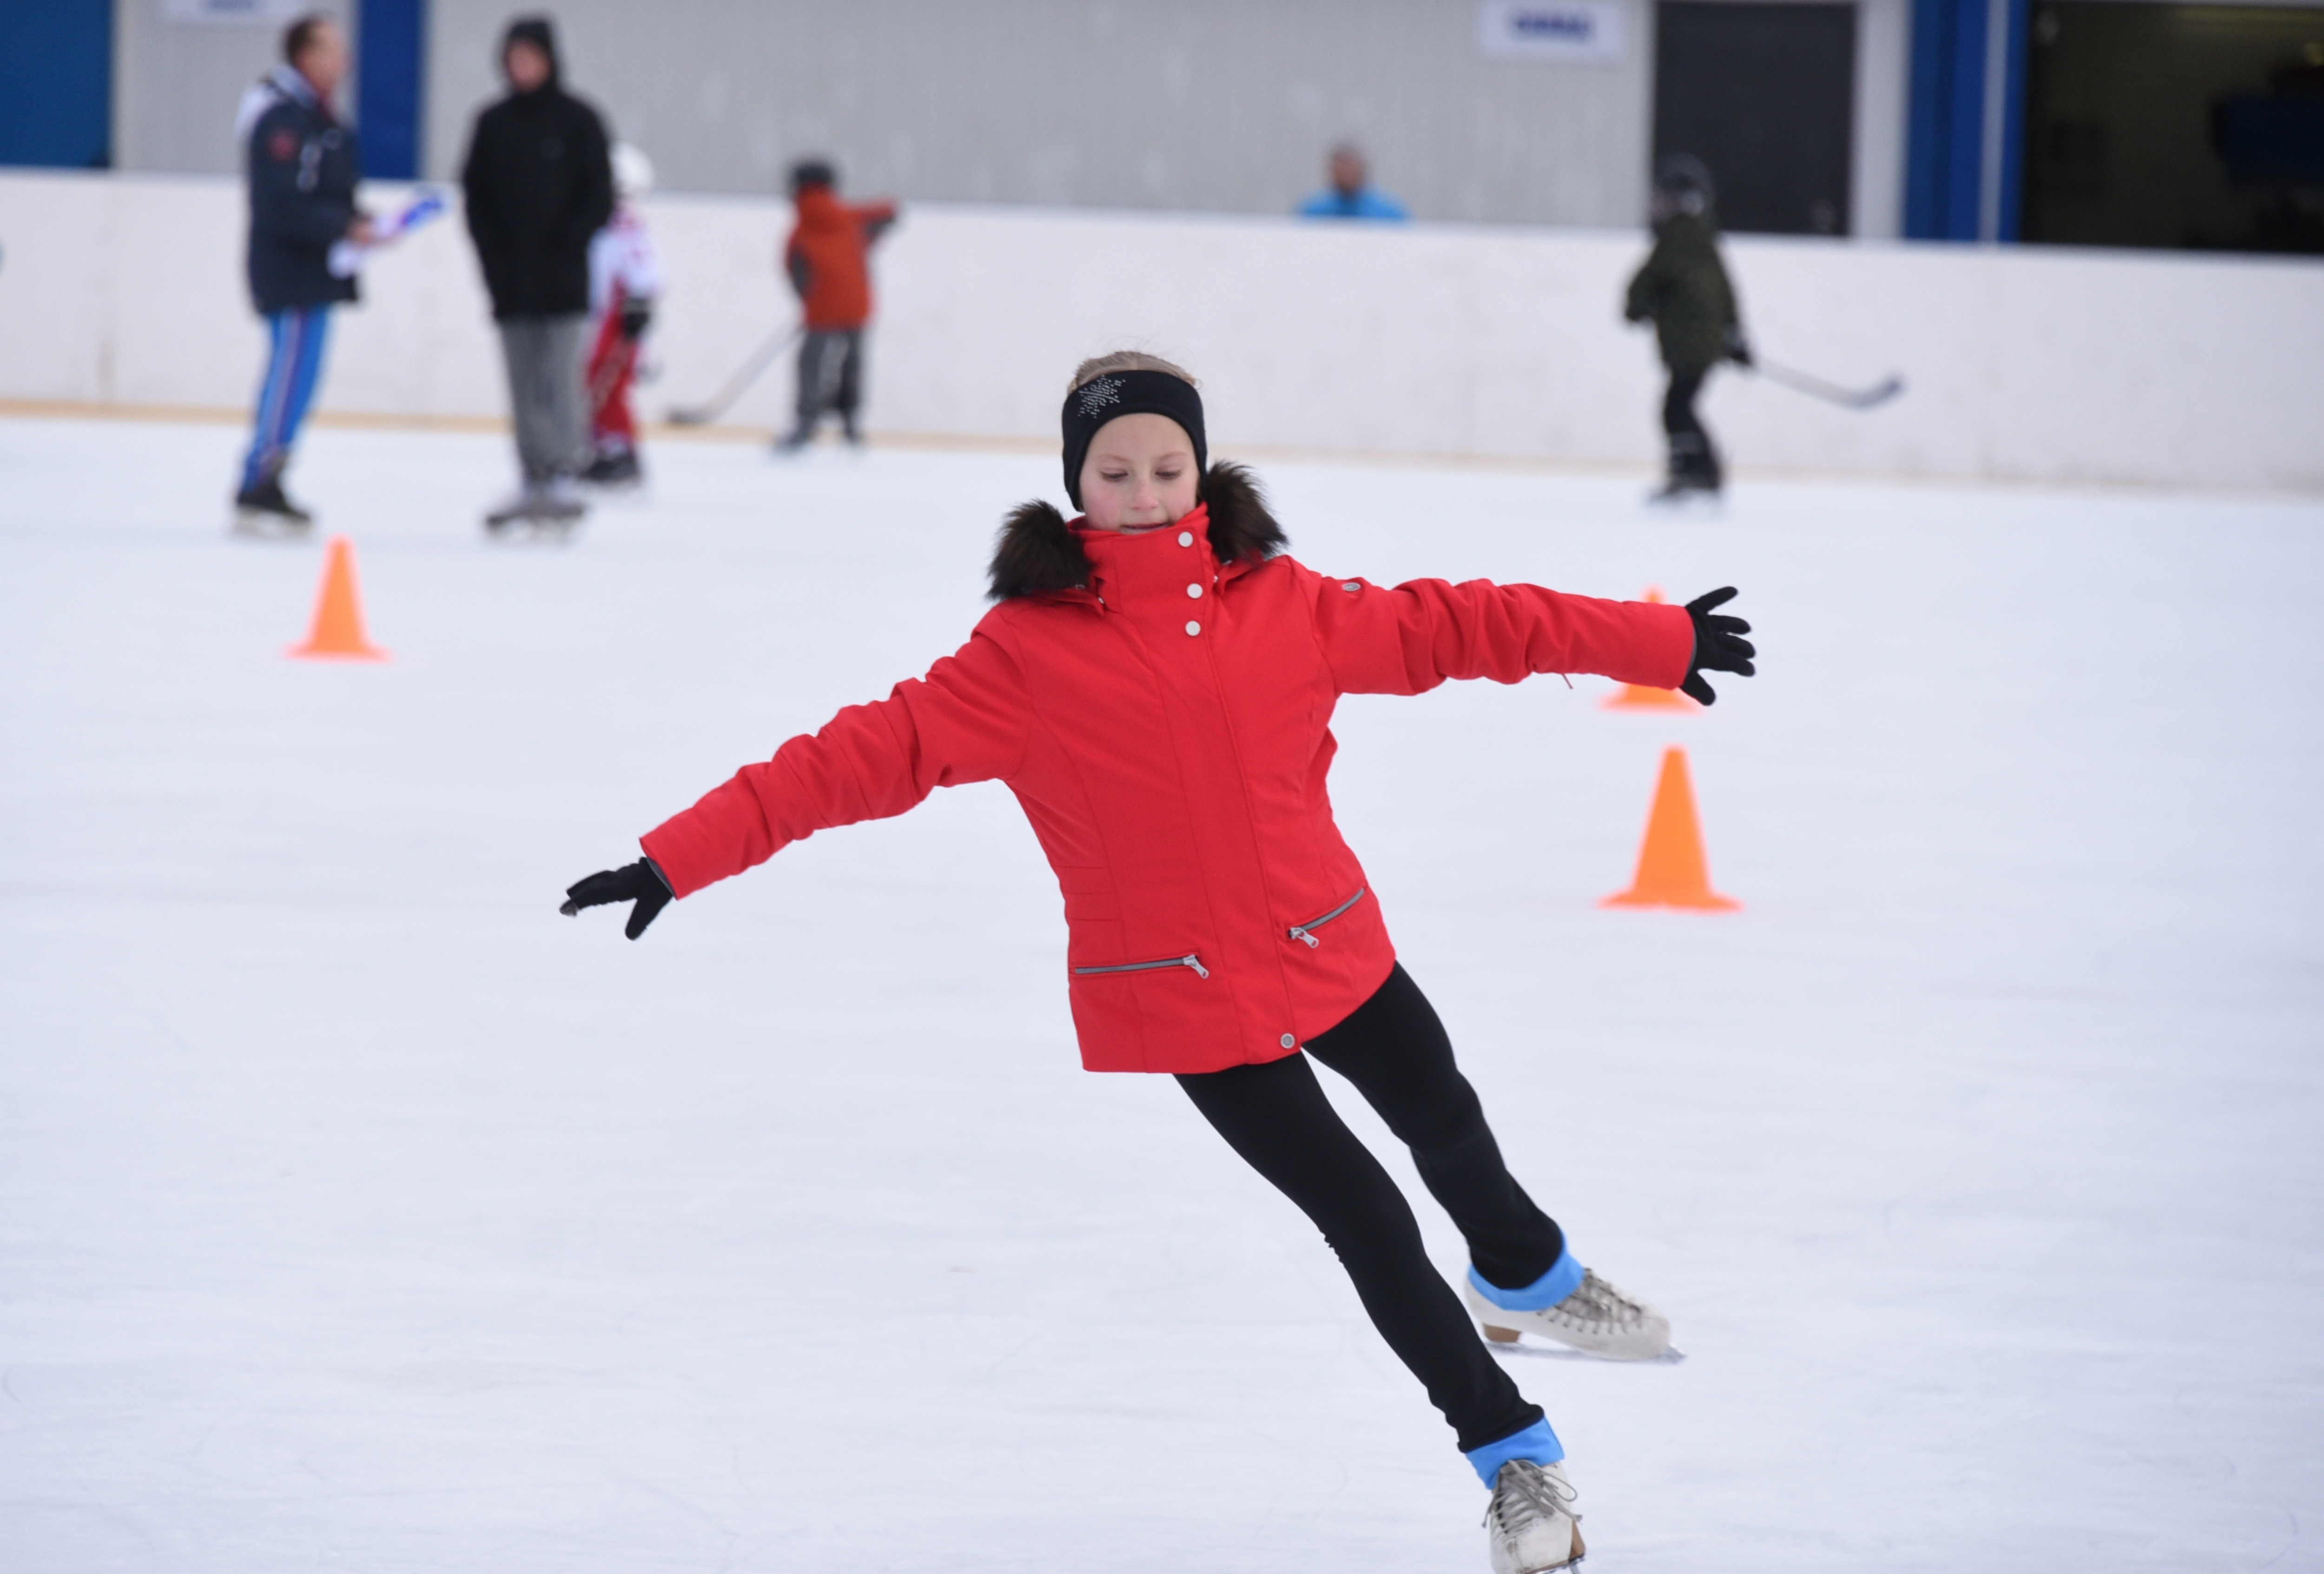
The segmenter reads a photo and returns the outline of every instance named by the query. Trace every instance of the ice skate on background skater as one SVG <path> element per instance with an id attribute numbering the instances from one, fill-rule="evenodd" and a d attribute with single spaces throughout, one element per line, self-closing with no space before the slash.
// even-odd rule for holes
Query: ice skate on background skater
<path id="1" fill-rule="evenodd" d="M 575 883 L 561 910 L 627 902 L 632 940 L 671 902 L 755 865 L 817 830 L 906 813 L 937 787 L 999 778 L 1015 792 L 1063 887 L 1068 932 L 1064 974 L 1084 1066 L 1093 1071 L 1168 1072 L 1223 1140 L 1310 1219 L 1342 1262 L 1372 1324 L 1425 1389 L 1485 1488 L 1489 1562 L 1497 1574 L 1532 1574 L 1569 1565 L 1583 1551 L 1563 1445 L 1539 1406 L 1526 1400 L 1427 1256 L 1410 1203 L 1326 1099 L 1314 1064 L 1345 1077 L 1381 1117 L 1467 1242 L 1474 1276 L 1564 1341 L 1629 1357 L 1668 1337 L 1664 1321 L 1587 1273 L 1559 1227 L 1513 1178 L 1436 1012 L 1396 956 L 1372 884 L 1334 824 L 1326 791 L 1333 709 L 1342 694 L 1419 695 L 1450 679 L 1585 671 L 1713 698 L 1703 671 L 1753 672 L 1748 624 L 1671 604 L 1599 601 L 1527 585 L 1421 580 L 1393 587 L 1317 573 L 1295 560 L 1248 471 L 1208 460 L 1202 400 L 1187 373 L 1152 356 L 1122 352 L 1079 367 L 1061 410 L 1065 491 L 1085 513 L 1072 521 L 1046 502 L 1021 504 L 1007 519 L 990 566 L 994 606 L 960 649 L 878 703 L 844 709 L 819 732 L 795 738 L 642 838 L 643 859 Z"/>

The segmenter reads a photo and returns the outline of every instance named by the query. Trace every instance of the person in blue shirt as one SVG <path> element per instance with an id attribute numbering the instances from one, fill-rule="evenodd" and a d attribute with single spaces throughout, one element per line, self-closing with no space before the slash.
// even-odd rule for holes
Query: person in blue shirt
<path id="1" fill-rule="evenodd" d="M 363 244 L 372 239 L 372 222 L 355 205 L 359 160 L 355 131 L 339 121 L 331 101 L 348 68 L 348 51 L 338 25 L 320 13 L 310 13 L 291 23 L 282 38 L 283 60 L 245 95 L 237 121 L 249 191 L 247 278 L 254 307 L 269 326 L 270 354 L 235 497 L 238 529 L 306 529 L 311 516 L 285 497 L 281 478 L 318 382 L 331 309 L 357 299 L 355 278 L 331 267 L 331 250 L 342 240 Z"/>
<path id="2" fill-rule="evenodd" d="M 1368 162 L 1362 151 L 1351 143 L 1341 143 L 1330 150 L 1327 187 L 1306 199 L 1297 210 L 1302 217 L 1405 222 L 1410 216 L 1401 202 L 1370 183 Z"/>

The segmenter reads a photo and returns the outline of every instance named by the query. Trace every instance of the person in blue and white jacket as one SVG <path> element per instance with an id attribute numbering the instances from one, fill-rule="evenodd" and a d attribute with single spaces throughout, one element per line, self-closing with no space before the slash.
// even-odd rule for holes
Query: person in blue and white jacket
<path id="1" fill-rule="evenodd" d="M 1410 214 L 1400 201 L 1370 183 L 1368 160 L 1360 148 L 1352 143 L 1336 143 L 1329 153 L 1326 187 L 1305 199 L 1297 210 L 1299 216 L 1310 218 L 1349 219 L 1397 223 L 1406 221 Z"/>
<path id="2" fill-rule="evenodd" d="M 358 297 L 354 269 L 333 270 L 332 249 L 346 241 L 362 247 L 373 239 L 373 222 L 355 204 L 360 160 L 355 130 L 337 120 L 331 100 L 348 69 L 348 50 L 342 29 L 327 16 L 310 13 L 291 23 L 282 36 L 282 60 L 244 95 L 236 124 L 249 188 L 248 281 L 255 309 L 268 323 L 271 348 L 235 498 L 238 528 L 305 529 L 312 517 L 285 496 L 281 479 L 318 382 L 331 308 Z"/>

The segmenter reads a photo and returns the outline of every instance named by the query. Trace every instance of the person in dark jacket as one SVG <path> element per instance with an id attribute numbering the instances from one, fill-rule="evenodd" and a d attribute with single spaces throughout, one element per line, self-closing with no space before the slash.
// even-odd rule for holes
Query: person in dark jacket
<path id="1" fill-rule="evenodd" d="M 486 517 L 494 530 L 516 521 L 567 522 L 585 511 L 575 480 L 589 462 L 589 445 L 583 367 L 587 326 L 590 244 L 614 210 L 608 135 L 597 111 L 563 89 L 552 25 L 545 15 L 512 20 L 503 36 L 501 62 L 510 92 L 477 116 L 463 170 L 466 219 L 491 299 L 508 372 L 522 485 L 515 497 Z"/>
<path id="2" fill-rule="evenodd" d="M 250 197 L 246 274 L 254 307 L 268 325 L 271 347 L 236 492 L 237 529 L 307 528 L 312 516 L 288 500 L 281 480 L 318 382 L 332 306 L 358 297 L 354 272 L 334 272 L 330 254 L 341 241 L 369 241 L 372 223 L 355 205 L 360 165 L 355 133 L 333 113 L 332 97 L 347 69 L 348 52 L 342 31 L 328 18 L 312 13 L 291 23 L 281 38 L 283 60 L 245 94 L 237 121 Z"/>
<path id="3" fill-rule="evenodd" d="M 797 220 L 784 249 L 784 270 L 802 304 L 795 428 L 776 445 L 780 452 L 795 452 L 807 446 L 824 412 L 838 413 L 847 442 L 861 442 L 857 421 L 862 395 L 863 336 L 873 309 L 867 253 L 899 214 L 894 202 L 846 203 L 836 194 L 837 174 L 827 161 L 811 160 L 796 164 L 789 178 Z"/>
<path id="4" fill-rule="evenodd" d="M 1655 245 L 1628 287 L 1624 316 L 1629 322 L 1652 321 L 1669 380 L 1661 416 L 1668 444 L 1668 476 L 1658 500 L 1677 500 L 1693 492 L 1716 495 L 1722 484 L 1722 468 L 1716 449 L 1693 405 L 1711 372 L 1725 359 L 1749 367 L 1752 359 L 1740 327 L 1735 295 L 1720 253 L 1712 184 L 1707 167 L 1689 155 L 1665 159 L 1657 175 L 1652 209 Z"/>

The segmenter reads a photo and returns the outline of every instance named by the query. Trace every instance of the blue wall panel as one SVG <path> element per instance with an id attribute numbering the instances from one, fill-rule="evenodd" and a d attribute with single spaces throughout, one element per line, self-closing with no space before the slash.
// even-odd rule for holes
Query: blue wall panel
<path id="1" fill-rule="evenodd" d="M 1909 238 L 1973 241 L 1981 237 L 1991 11 L 1990 0 L 1914 0 L 1904 232 Z M 2029 0 L 2006 0 L 2005 69 L 1997 88 L 2002 98 L 1997 239 L 2014 239 L 2017 233 L 2021 179 Z"/>
<path id="2" fill-rule="evenodd" d="M 1904 231 L 1909 238 L 1974 240 L 1978 233 L 1987 0 L 1914 0 Z"/>
<path id="3" fill-rule="evenodd" d="M 113 0 L 0 0 L 0 164 L 87 169 L 110 166 Z"/>
<path id="4" fill-rule="evenodd" d="M 357 98 L 364 174 L 391 180 L 416 179 L 421 167 L 422 78 L 425 47 L 425 0 L 361 0 L 356 44 Z"/>

